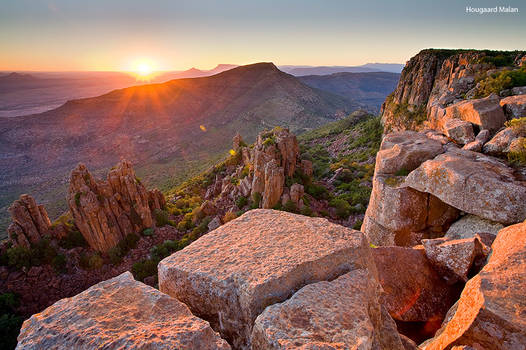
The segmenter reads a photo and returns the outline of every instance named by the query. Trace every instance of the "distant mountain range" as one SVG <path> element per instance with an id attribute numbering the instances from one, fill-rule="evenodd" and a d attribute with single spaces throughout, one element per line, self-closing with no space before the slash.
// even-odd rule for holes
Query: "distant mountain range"
<path id="1" fill-rule="evenodd" d="M 360 66 L 304 66 L 286 65 L 277 67 L 281 70 L 294 76 L 317 75 L 327 75 L 344 72 L 351 73 L 378 72 L 382 72 L 401 73 L 401 72 L 405 64 L 377 63 L 370 63 Z"/>
<path id="2" fill-rule="evenodd" d="M 297 77 L 300 81 L 314 88 L 326 91 L 335 94 L 344 98 L 351 102 L 361 104 L 362 108 L 373 113 L 378 113 L 382 104 L 387 96 L 395 89 L 400 77 L 399 73 L 378 72 L 358 73 L 351 73 L 345 72 L 343 73 L 336 73 L 328 75 L 311 75 Z"/>

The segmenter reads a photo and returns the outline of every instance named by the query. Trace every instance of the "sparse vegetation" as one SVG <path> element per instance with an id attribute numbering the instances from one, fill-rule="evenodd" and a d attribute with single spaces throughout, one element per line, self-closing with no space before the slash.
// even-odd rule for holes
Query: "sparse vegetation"
<path id="1" fill-rule="evenodd" d="M 474 96 L 476 98 L 480 98 L 488 96 L 493 93 L 500 94 L 501 91 L 512 88 L 518 86 L 526 86 L 526 67 L 523 66 L 522 68 L 513 70 L 506 69 L 496 73 L 491 74 L 478 82 L 477 89 Z"/>
<path id="2" fill-rule="evenodd" d="M 16 313 L 16 308 L 18 307 L 19 303 L 17 296 L 12 293 L 2 293 L 0 296 L 0 349 L 14 349 L 17 344 L 17 339 L 23 320 L 23 318 Z"/>
<path id="3" fill-rule="evenodd" d="M 515 141 L 514 142 L 510 148 L 510 150 L 507 155 L 508 159 L 509 162 L 515 164 L 523 166 L 526 165 L 526 139 L 525 137 L 521 137 Z"/>

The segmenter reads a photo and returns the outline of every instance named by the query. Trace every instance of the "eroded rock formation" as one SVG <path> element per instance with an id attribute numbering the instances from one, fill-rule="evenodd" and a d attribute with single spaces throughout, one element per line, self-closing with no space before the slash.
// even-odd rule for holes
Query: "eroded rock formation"
<path id="1" fill-rule="evenodd" d="M 49 235 L 51 231 L 51 223 L 46 210 L 43 205 L 37 205 L 33 197 L 27 194 L 22 194 L 19 199 L 14 202 L 9 208 L 13 223 L 8 228 L 8 233 L 10 241 L 14 244 L 28 248 L 31 243 L 36 243 L 46 235 Z"/>
<path id="2" fill-rule="evenodd" d="M 193 316 L 187 306 L 175 299 L 135 280 L 129 271 L 119 276 L 95 285 L 83 292 L 71 298 L 62 299 L 45 310 L 25 321 L 19 334 L 17 349 L 56 349 L 63 350 L 76 349 L 80 350 L 105 349 L 201 349 L 209 350 L 230 349 L 229 345 L 212 330 L 209 323 Z"/>
<path id="3" fill-rule="evenodd" d="M 90 246 L 94 249 L 105 252 L 114 246 L 129 233 L 137 233 L 149 227 L 153 226 L 154 222 L 152 214 L 155 209 L 162 209 L 165 205 L 165 198 L 159 190 L 148 191 L 136 176 L 130 163 L 122 160 L 114 169 L 110 170 L 106 181 L 97 181 L 82 163 L 72 171 L 71 176 L 68 197 L 68 204 L 76 225 Z"/>

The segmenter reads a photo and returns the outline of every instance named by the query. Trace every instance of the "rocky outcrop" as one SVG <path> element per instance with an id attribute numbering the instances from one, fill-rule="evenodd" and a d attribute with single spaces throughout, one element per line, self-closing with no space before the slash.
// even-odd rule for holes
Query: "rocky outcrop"
<path id="1" fill-rule="evenodd" d="M 472 124 L 469 122 L 463 121 L 459 119 L 448 119 L 444 124 L 445 134 L 452 139 L 457 143 L 463 145 L 467 144 L 475 140 L 475 136 L 473 130 Z"/>
<path id="2" fill-rule="evenodd" d="M 205 198 L 214 204 L 218 210 L 218 215 L 223 215 L 228 211 L 235 212 L 239 210 L 247 209 L 246 205 L 268 209 L 273 208 L 280 204 L 284 205 L 295 195 L 304 196 L 297 186 L 302 186 L 294 180 L 298 171 L 308 178 L 312 176 L 313 166 L 311 161 L 300 159 L 298 142 L 294 134 L 283 128 L 277 127 L 271 130 L 260 133 L 255 143 L 248 147 L 237 134 L 233 140 L 233 150 L 231 150 L 231 158 L 225 162 L 225 168 L 215 175 L 215 179 L 205 192 Z M 304 205 L 301 197 L 292 202 L 300 209 Z"/>
<path id="3" fill-rule="evenodd" d="M 415 169 L 426 160 L 431 159 L 445 151 L 442 144 L 439 140 L 432 139 L 421 133 L 410 131 L 403 131 L 386 135 L 382 140 L 379 152 L 377 153 L 375 171 L 376 174 L 385 175 L 394 175 L 398 172 L 402 171 L 409 172 Z"/>
<path id="4" fill-rule="evenodd" d="M 489 252 L 489 248 L 483 243 L 480 237 L 477 235 L 473 237 L 456 240 L 452 240 L 445 238 L 422 240 L 426 256 L 433 265 L 436 270 L 440 272 L 443 277 L 448 283 L 452 284 L 458 281 L 467 282 L 469 273 L 473 272 L 473 268 L 482 266 Z"/>
<path id="5" fill-rule="evenodd" d="M 483 152 L 489 155 L 496 156 L 502 156 L 508 153 L 512 144 L 515 140 L 521 136 L 517 131 L 510 127 L 508 127 L 498 132 L 489 142 L 487 142 L 483 147 Z"/>
<path id="6" fill-rule="evenodd" d="M 25 321 L 19 334 L 17 349 L 103 349 L 207 349 L 211 350 L 222 349 L 230 349 L 229 345 L 214 332 L 208 323 L 192 315 L 187 306 L 175 299 L 133 279 L 131 273 L 127 272 L 119 276 L 95 285 L 74 297 L 63 299 Z"/>
<path id="7" fill-rule="evenodd" d="M 427 259 L 423 249 L 418 249 L 403 247 L 379 247 L 371 250 L 373 255 L 378 272 L 379 280 L 384 292 L 381 298 L 383 304 L 391 316 L 396 320 L 407 322 L 428 322 L 430 330 L 428 336 L 432 336 L 434 331 L 439 327 L 448 310 L 455 302 L 458 297 L 457 289 L 447 284 L 435 270 L 432 265 Z"/>
<path id="8" fill-rule="evenodd" d="M 363 349 L 381 349 L 400 350 L 404 349 L 397 331 L 396 325 L 380 303 L 382 292 L 381 288 L 374 276 L 364 269 L 356 269 L 330 282 L 324 281 L 305 286 L 284 302 L 268 306 L 263 313 L 257 317 L 252 333 L 252 348 L 261 350 L 280 349 Z"/>
<path id="9" fill-rule="evenodd" d="M 14 202 L 8 209 L 10 213 L 13 222 L 8 228 L 9 239 L 13 244 L 29 248 L 31 243 L 37 243 L 43 237 L 50 234 L 51 230 L 51 223 L 46 210 L 43 205 L 37 205 L 33 197 L 27 194 L 22 194 L 19 199 Z"/>
<path id="10" fill-rule="evenodd" d="M 264 180 L 264 188 L 262 203 L 262 208 L 269 209 L 275 206 L 279 201 L 283 193 L 284 182 L 285 182 L 284 168 L 278 166 L 274 158 L 265 165 Z"/>
<path id="11" fill-rule="evenodd" d="M 443 124 L 446 119 L 459 118 L 495 132 L 502 126 L 505 120 L 503 111 L 499 104 L 499 99 L 494 97 L 479 100 L 463 101 L 467 98 L 473 98 L 477 88 L 477 78 L 489 73 L 498 71 L 492 63 L 484 63 L 486 58 L 490 58 L 493 54 L 489 52 L 473 50 L 437 50 L 431 49 L 422 51 L 410 59 L 402 72 L 398 85 L 393 94 L 388 97 L 382 106 L 382 120 L 386 131 L 419 130 L 426 128 L 431 128 L 444 131 Z M 516 59 L 512 67 L 520 67 L 518 58 L 523 57 L 524 52 L 509 52 L 505 55 L 515 55 Z M 522 93 L 518 90 L 512 94 Z"/>
<path id="12" fill-rule="evenodd" d="M 376 159 L 376 165 L 372 191 L 369 203 L 363 223 L 362 230 L 374 245 L 416 245 L 423 238 L 431 238 L 445 232 L 449 226 L 459 215 L 458 210 L 444 203 L 434 196 L 408 187 L 404 185 L 405 175 L 416 168 L 425 160 L 432 159 L 445 151 L 441 141 L 429 138 L 423 134 L 412 131 L 390 133 L 384 137 Z"/>
<path id="13" fill-rule="evenodd" d="M 425 162 L 418 168 L 409 174 L 403 184 L 419 191 L 432 194 L 447 204 L 463 211 L 486 219 L 504 224 L 512 224 L 526 220 L 526 208 L 523 204 L 526 200 L 526 186 L 524 182 L 517 180 L 513 170 L 497 159 L 470 151 L 452 149 L 447 152 Z"/>
<path id="14" fill-rule="evenodd" d="M 444 115 L 435 115 L 435 119 L 431 120 L 431 124 L 438 126 L 443 123 L 447 129 L 446 123 L 453 119 L 457 119 L 474 124 L 479 126 L 480 129 L 486 129 L 494 132 L 500 129 L 504 124 L 507 119 L 502 108 L 499 104 L 499 97 L 493 94 L 485 98 L 471 100 L 467 100 L 459 102 L 446 108 Z"/>
<path id="15" fill-rule="evenodd" d="M 235 349 L 249 348 L 252 329 L 256 317 L 263 312 L 266 306 L 286 300 L 296 291 L 307 284 L 333 279 L 353 269 L 362 268 L 375 272 L 367 240 L 362 233 L 331 223 L 324 219 L 307 217 L 283 212 L 262 209 L 253 210 L 209 233 L 182 250 L 161 261 L 159 265 L 159 287 L 161 291 L 175 297 L 189 306 L 192 312 L 210 322 L 213 328 L 232 344 Z"/>
<path id="16" fill-rule="evenodd" d="M 492 253 L 487 264 L 478 275 L 469 280 L 464 289 L 459 300 L 450 310 L 442 327 L 434 338 L 421 345 L 424 350 L 436 350 L 449 349 L 455 346 L 470 346 L 480 349 L 524 349 L 526 345 L 526 301 L 524 294 L 526 283 L 526 224 L 520 223 L 501 230 L 492 246 Z"/>
<path id="17" fill-rule="evenodd" d="M 506 97 L 500 100 L 500 106 L 503 108 L 508 119 L 512 119 L 526 117 L 526 90 L 524 94 L 513 96 Z"/>
<path id="18" fill-rule="evenodd" d="M 135 175 L 130 162 L 121 161 L 114 169 L 110 170 L 106 181 L 97 181 L 82 163 L 72 171 L 71 176 L 68 197 L 68 204 L 76 225 L 88 243 L 93 249 L 104 252 L 113 247 L 128 234 L 140 232 L 146 228 L 153 226 L 154 222 L 152 212 L 165 206 L 164 196 L 158 190 L 148 191 Z"/>

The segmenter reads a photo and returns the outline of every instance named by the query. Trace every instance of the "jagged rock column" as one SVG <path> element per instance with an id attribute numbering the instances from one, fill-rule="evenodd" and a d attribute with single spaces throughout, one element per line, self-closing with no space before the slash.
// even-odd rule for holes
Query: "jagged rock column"
<path id="1" fill-rule="evenodd" d="M 33 197 L 27 194 L 22 194 L 19 200 L 17 200 L 8 208 L 11 215 L 13 222 L 8 228 L 8 235 L 13 244 L 22 246 L 29 247 L 31 243 L 36 243 L 45 235 L 49 234 L 51 223 L 46 210 L 43 205 L 37 205 Z"/>
<path id="2" fill-rule="evenodd" d="M 107 181 L 96 181 L 83 164 L 79 164 L 77 168 L 72 171 L 68 197 L 68 203 L 76 225 L 90 246 L 94 249 L 104 252 L 115 246 L 118 242 L 128 234 L 138 232 L 153 225 L 152 210 L 164 208 L 165 200 L 161 192 L 157 190 L 149 191 L 144 187 L 136 177 L 130 163 L 126 161 L 121 161 L 116 168 L 111 170 L 108 175 Z"/>

